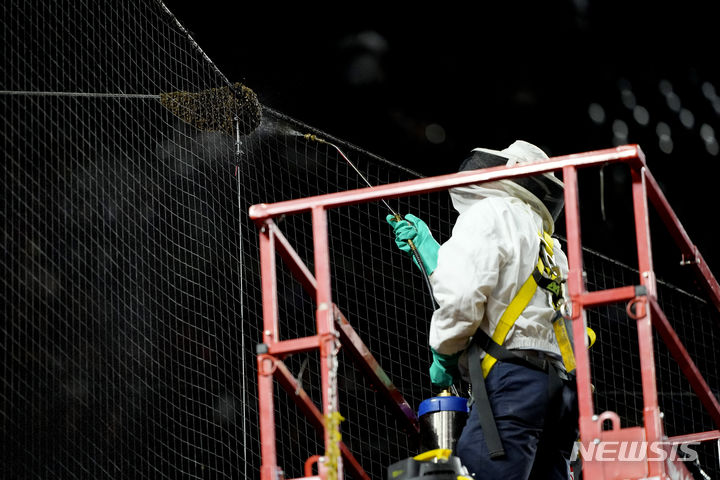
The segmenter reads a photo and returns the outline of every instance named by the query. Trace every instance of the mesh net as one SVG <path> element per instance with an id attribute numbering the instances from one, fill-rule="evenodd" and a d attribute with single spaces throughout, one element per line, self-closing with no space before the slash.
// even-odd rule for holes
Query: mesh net
<path id="1" fill-rule="evenodd" d="M 247 217 L 248 206 L 366 186 L 361 178 L 331 147 L 296 136 L 312 129 L 266 107 L 259 127 L 254 116 L 240 119 L 240 155 L 234 136 L 186 123 L 159 101 L 165 92 L 204 92 L 231 86 L 161 2 L 18 2 L 5 9 L 0 104 L 6 165 L 2 181 L 3 256 L 0 297 L 4 310 L 0 405 L 0 473 L 7 478 L 257 478 L 260 462 L 254 345 L 262 338 L 257 229 Z M 432 303 L 410 259 L 395 248 L 382 202 L 331 210 L 329 220 L 334 301 L 413 408 L 432 394 L 426 368 L 430 360 L 426 338 Z M 339 378 L 343 440 L 372 478 L 383 478 L 386 465 L 418 452 L 345 352 L 340 352 Z M 589 319 L 601 338 L 592 351 L 598 410 L 618 410 L 625 425 L 640 425 L 642 411 L 635 331 L 621 306 L 594 309 Z M 664 284 L 661 289 L 662 304 L 714 391 L 718 390 L 717 360 L 718 320 L 710 306 L 694 296 Z M 661 400 L 669 434 L 708 430 L 713 427 L 667 352 L 661 346 L 657 355 Z M 276 407 L 279 463 L 290 478 L 302 475 L 302 463 L 311 455 L 325 453 L 320 434 L 300 415 L 287 394 L 277 390 Z M 314 334 L 314 305 L 284 265 L 278 264 L 281 339 Z M 440 242 L 448 239 L 455 216 L 445 193 L 394 200 L 391 207 L 402 213 L 414 212 L 426 220 Z M 417 174 L 333 138 L 373 185 L 416 178 Z M 595 252 L 585 251 L 590 289 L 635 284 L 638 273 Z M 316 404 L 321 399 L 317 352 L 289 356 L 287 366 Z M 306 264 L 312 268 L 312 239 L 309 215 L 294 215 L 277 223 Z M 709 448 L 704 465 L 717 465 L 717 456 Z"/>

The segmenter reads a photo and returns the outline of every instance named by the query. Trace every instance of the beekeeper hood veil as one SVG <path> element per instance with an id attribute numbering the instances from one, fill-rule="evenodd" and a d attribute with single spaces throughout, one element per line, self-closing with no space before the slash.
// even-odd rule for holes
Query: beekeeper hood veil
<path id="1" fill-rule="evenodd" d="M 493 196 L 511 195 L 528 203 L 543 218 L 543 226 L 550 235 L 554 230 L 554 224 L 561 212 L 564 205 L 564 184 L 550 172 L 538 175 L 518 178 L 511 180 L 502 180 L 453 188 L 449 191 L 453 205 L 458 212 L 462 213 L 478 201 Z M 483 148 L 474 149 L 471 157 L 464 161 L 459 170 L 463 171 L 479 169 L 504 165 L 509 166 L 525 163 L 533 163 L 550 158 L 538 147 L 522 140 L 517 140 L 508 147 L 500 151 Z"/>

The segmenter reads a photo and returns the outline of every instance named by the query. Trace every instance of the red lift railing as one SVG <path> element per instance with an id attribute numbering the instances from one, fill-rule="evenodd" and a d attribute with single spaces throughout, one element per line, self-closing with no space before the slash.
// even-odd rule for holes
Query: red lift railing
<path id="1" fill-rule="evenodd" d="M 649 230 L 649 200 L 680 249 L 683 262 L 694 269 L 716 308 L 720 311 L 720 287 L 646 166 L 643 152 L 636 144 L 614 148 L 556 157 L 542 162 L 464 172 L 269 204 L 253 205 L 249 214 L 259 227 L 264 326 L 264 334 L 257 358 L 262 467 L 261 478 L 267 480 L 282 478 L 282 471 L 277 464 L 273 399 L 273 378 L 285 388 L 311 422 L 324 434 L 326 456 L 310 459 L 318 462 L 318 475 L 313 477 L 306 463 L 306 478 L 343 478 L 343 466 L 356 478 L 367 478 L 360 464 L 333 432 L 337 425 L 332 420 L 338 416 L 337 391 L 337 352 L 340 345 L 349 350 L 409 432 L 417 431 L 418 425 L 414 412 L 396 389 L 332 301 L 327 223 L 327 210 L 349 205 L 439 191 L 459 186 L 562 170 L 565 187 L 565 210 L 569 272 L 567 281 L 572 310 L 573 332 L 585 332 L 587 307 L 626 301 L 628 314 L 636 321 L 643 401 L 643 426 L 622 428 L 618 415 L 609 411 L 597 414 L 594 410 L 588 349 L 576 348 L 580 439 L 587 452 L 591 443 L 612 442 L 678 443 L 720 439 L 720 405 L 658 304 Z M 626 163 L 632 172 L 632 192 L 639 271 L 638 285 L 588 292 L 584 281 L 577 169 L 615 163 Z M 654 326 L 718 429 L 666 439 L 658 400 L 652 330 Z M 279 341 L 275 264 L 277 251 L 316 303 L 316 336 Z M 662 462 L 646 456 L 638 461 L 600 461 L 592 458 L 584 460 L 583 475 L 588 479 L 692 478 L 683 464 L 669 456 Z M 320 349 L 323 400 L 321 409 L 313 404 L 284 365 L 282 359 L 286 354 Z M 312 215 L 315 273 L 309 271 L 273 221 L 275 217 L 310 211 Z M 575 345 L 585 345 L 586 338 L 575 338 Z M 612 428 L 603 427 L 609 419 Z"/>

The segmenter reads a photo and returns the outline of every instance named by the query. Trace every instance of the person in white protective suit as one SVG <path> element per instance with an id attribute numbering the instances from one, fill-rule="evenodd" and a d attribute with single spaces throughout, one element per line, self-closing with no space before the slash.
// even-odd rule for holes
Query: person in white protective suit
<path id="1" fill-rule="evenodd" d="M 394 228 L 399 249 L 412 253 L 408 240 L 412 240 L 423 266 L 429 277 L 438 307 L 433 314 L 430 327 L 429 342 L 433 356 L 429 377 L 436 388 L 447 388 L 461 378 L 471 381 L 474 401 L 468 421 L 457 444 L 455 453 L 478 479 L 567 479 L 569 475 L 569 458 L 577 433 L 577 402 L 573 379 L 564 363 L 556 328 L 564 300 L 562 282 L 567 273 L 567 260 L 558 240 L 553 238 L 554 224 L 563 207 L 563 183 L 551 173 L 541 175 L 454 188 L 449 191 L 453 205 L 460 214 L 453 228 L 451 238 L 440 247 L 433 238 L 427 225 L 417 217 L 408 214 L 403 221 L 389 216 L 388 221 Z M 503 150 L 475 149 L 461 167 L 460 171 L 545 160 L 547 156 L 540 148 L 520 140 Z"/>

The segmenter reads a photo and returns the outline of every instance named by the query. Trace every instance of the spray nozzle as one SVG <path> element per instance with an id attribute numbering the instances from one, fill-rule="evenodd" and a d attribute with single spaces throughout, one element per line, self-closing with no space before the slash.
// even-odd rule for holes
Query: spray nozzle
<path id="1" fill-rule="evenodd" d="M 325 140 L 313 134 L 304 134 L 303 137 L 304 138 L 308 140 L 320 142 L 318 143 L 327 143 Z"/>

